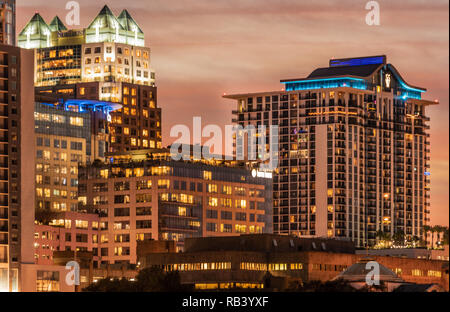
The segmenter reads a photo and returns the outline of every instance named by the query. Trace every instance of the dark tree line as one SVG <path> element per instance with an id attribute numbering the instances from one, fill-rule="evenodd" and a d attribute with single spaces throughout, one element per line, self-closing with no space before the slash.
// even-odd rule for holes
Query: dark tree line
<path id="1" fill-rule="evenodd" d="M 126 279 L 112 279 L 108 278 L 100 280 L 86 287 L 83 291 L 90 292 L 179 292 L 192 290 L 192 287 L 188 285 L 182 285 L 178 271 L 166 272 L 158 268 L 147 268 L 139 271 L 135 281 L 129 281 Z"/>

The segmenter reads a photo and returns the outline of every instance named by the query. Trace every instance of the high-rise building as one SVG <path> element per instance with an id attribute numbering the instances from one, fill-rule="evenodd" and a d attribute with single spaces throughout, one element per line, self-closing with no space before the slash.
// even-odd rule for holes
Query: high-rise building
<path id="1" fill-rule="evenodd" d="M 36 182 L 36 218 L 44 222 L 44 217 L 51 211 L 55 212 L 62 211 L 76 211 L 78 207 L 78 164 L 92 163 L 96 159 L 103 159 L 108 148 L 108 131 L 107 122 L 110 112 L 121 108 L 121 104 L 88 100 L 67 100 L 61 103 L 35 103 L 35 118 L 36 154 L 35 158 Z M 41 95 L 40 100 L 44 99 Z"/>
<path id="2" fill-rule="evenodd" d="M 34 140 L 33 119 L 34 101 L 33 78 L 33 56 L 32 52 L 8 45 L 0 44 L 0 291 L 13 291 L 30 290 L 27 280 L 29 279 L 34 261 L 33 256 L 34 194 L 34 162 L 26 158 L 35 153 L 34 146 Z"/>
<path id="3" fill-rule="evenodd" d="M 16 22 L 15 19 L 16 5 L 15 0 L 0 0 L 0 44 L 11 45 L 15 46 L 16 40 L 16 35 L 15 26 Z"/>
<path id="4" fill-rule="evenodd" d="M 50 94 L 57 94 L 68 99 L 85 99 L 114 102 L 122 104 L 123 108 L 111 113 L 109 122 L 110 132 L 110 151 L 115 152 L 144 148 L 161 148 L 161 109 L 157 107 L 156 95 L 155 74 L 150 65 L 150 48 L 145 47 L 144 33 L 128 12 L 124 9 L 117 18 L 106 5 L 87 28 L 78 30 L 72 29 L 68 30 L 59 18 L 55 17 L 48 25 L 37 12 L 20 33 L 18 37 L 19 47 L 35 50 L 35 83 L 37 93 Z"/>
<path id="5" fill-rule="evenodd" d="M 285 90 L 281 91 L 228 95 L 223 97 L 238 101 L 233 121 L 245 127 L 249 125 L 279 125 L 279 165 L 274 175 L 273 212 L 275 233 L 312 236 L 346 238 L 355 241 L 358 246 L 376 245 L 378 231 L 393 235 L 397 233 L 404 234 L 408 241 L 424 237 L 423 226 L 429 221 L 430 205 L 429 179 L 430 171 L 430 142 L 427 123 L 429 119 L 425 114 L 426 106 L 438 103 L 421 99 L 422 94 L 426 89 L 409 85 L 392 64 L 387 64 L 385 56 L 331 59 L 328 67 L 315 69 L 307 78 L 282 80 Z"/>
<path id="6" fill-rule="evenodd" d="M 79 192 L 80 210 L 99 214 L 103 227 L 98 248 L 102 263 L 114 263 L 121 262 L 136 263 L 136 241 L 146 241 L 151 239 L 176 241 L 178 250 L 182 250 L 185 237 L 200 237 L 224 235 L 236 235 L 248 233 L 272 233 L 272 179 L 253 176 L 250 171 L 234 162 L 220 162 L 212 160 L 186 161 L 173 161 L 169 149 L 132 151 L 124 154 L 111 155 L 106 163 L 98 163 L 79 168 Z"/>

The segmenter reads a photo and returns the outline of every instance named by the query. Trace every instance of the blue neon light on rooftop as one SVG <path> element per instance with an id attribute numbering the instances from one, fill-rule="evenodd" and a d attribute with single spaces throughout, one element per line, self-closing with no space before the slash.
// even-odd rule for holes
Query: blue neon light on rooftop
<path id="1" fill-rule="evenodd" d="M 385 56 L 377 56 L 375 57 L 356 58 L 348 59 L 342 59 L 330 60 L 330 67 L 341 66 L 358 66 L 365 65 L 380 64 L 384 64 L 385 60 Z"/>
<path id="2" fill-rule="evenodd" d="M 286 91 L 293 91 L 315 89 L 347 87 L 354 88 L 363 90 L 367 90 L 367 82 L 363 79 L 359 78 L 347 77 L 339 77 L 335 78 L 315 79 L 306 80 L 290 81 L 284 81 Z"/>
<path id="3" fill-rule="evenodd" d="M 411 87 L 410 87 L 404 82 L 400 79 L 399 80 L 400 84 L 402 88 L 410 91 L 422 93 L 426 91 L 419 89 Z"/>
<path id="4" fill-rule="evenodd" d="M 100 111 L 109 113 L 109 112 L 117 110 L 123 107 L 121 104 L 109 102 L 92 100 L 80 99 L 67 99 L 63 104 L 65 110 L 78 110 L 79 112 L 88 111 Z"/>

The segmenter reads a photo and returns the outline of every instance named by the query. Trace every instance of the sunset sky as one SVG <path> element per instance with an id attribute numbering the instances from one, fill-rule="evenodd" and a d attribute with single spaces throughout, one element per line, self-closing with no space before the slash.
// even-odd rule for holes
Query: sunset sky
<path id="1" fill-rule="evenodd" d="M 116 15 L 126 7 L 146 34 L 146 45 L 152 48 L 152 66 L 156 72 L 158 91 L 158 105 L 162 108 L 163 146 L 174 140 L 169 137 L 170 128 L 176 124 L 192 125 L 192 116 L 201 116 L 204 124 L 231 124 L 233 101 L 222 99 L 223 93 L 233 93 L 281 90 L 280 79 L 305 77 L 317 67 L 326 67 L 330 58 L 336 58 L 383 54 L 387 55 L 387 60 L 397 68 L 408 83 L 429 89 L 422 98 L 440 101 L 440 105 L 429 108 L 428 113 L 431 119 L 431 223 L 445 225 L 449 224 L 449 60 L 449 5 L 447 0 L 419 1 L 404 1 L 380 0 L 381 26 L 368 26 L 365 22 L 365 1 L 359 0 L 131 0 L 110 0 L 96 1 L 80 0 L 81 14 L 81 28 L 86 27 L 106 3 Z M 48 23 L 57 14 L 64 23 L 67 12 L 65 0 L 17 0 L 17 29 L 18 33 L 37 10 Z"/>

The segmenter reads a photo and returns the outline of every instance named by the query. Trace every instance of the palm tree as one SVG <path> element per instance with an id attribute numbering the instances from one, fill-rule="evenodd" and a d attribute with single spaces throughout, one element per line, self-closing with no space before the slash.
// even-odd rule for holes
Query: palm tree
<path id="1" fill-rule="evenodd" d="M 377 237 L 379 242 L 384 242 L 383 244 L 386 246 L 392 239 L 390 233 L 385 232 L 381 230 L 378 230 L 376 233 L 376 237 Z"/>
<path id="2" fill-rule="evenodd" d="M 445 235 L 446 227 L 438 225 L 434 227 L 436 229 L 437 235 L 437 242 L 440 246 L 443 243 L 442 240 Z"/>
<path id="3" fill-rule="evenodd" d="M 449 227 L 445 227 L 444 231 L 443 240 L 443 244 L 448 245 L 449 243 Z"/>
<path id="4" fill-rule="evenodd" d="M 428 246 L 428 234 L 431 230 L 431 227 L 429 225 L 425 225 L 424 224 L 423 229 L 425 236 L 425 242 L 427 248 Z"/>
<path id="5" fill-rule="evenodd" d="M 437 230 L 436 226 L 432 226 L 430 230 L 431 234 L 431 249 L 434 249 L 434 235 L 437 231 Z"/>
<path id="6" fill-rule="evenodd" d="M 405 235 L 403 231 L 399 231 L 395 233 L 393 237 L 394 243 L 397 245 L 404 246 L 405 240 Z"/>
<path id="7" fill-rule="evenodd" d="M 412 237 L 411 241 L 413 245 L 413 247 L 418 247 L 416 246 L 420 245 L 420 241 L 421 241 L 419 237 L 415 235 L 415 236 Z"/>

